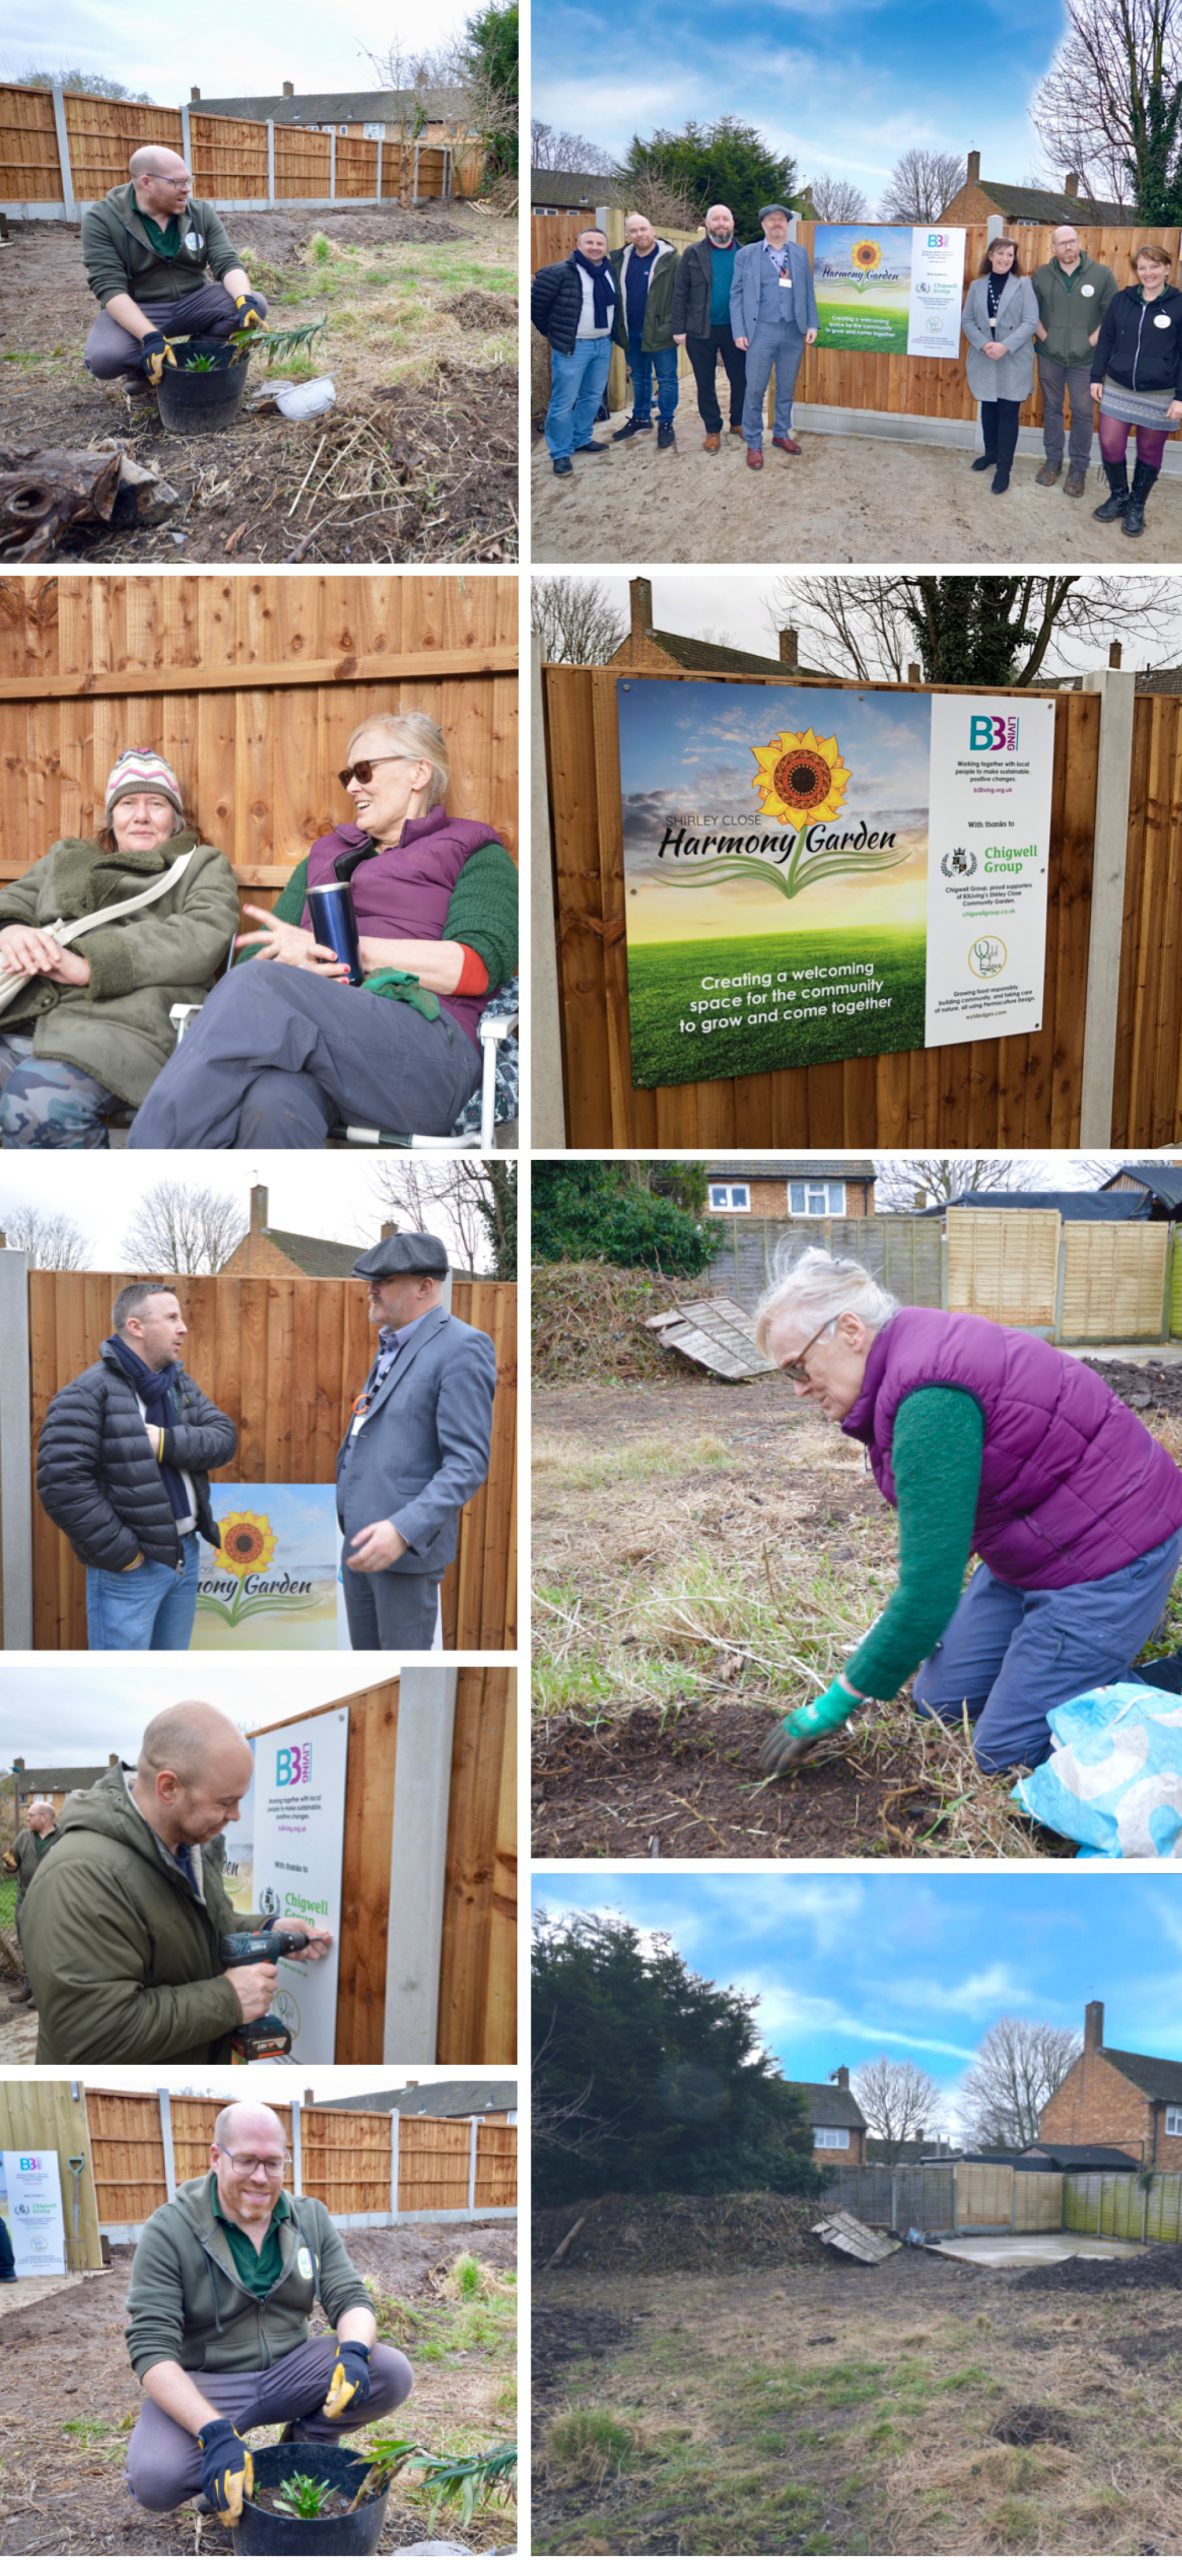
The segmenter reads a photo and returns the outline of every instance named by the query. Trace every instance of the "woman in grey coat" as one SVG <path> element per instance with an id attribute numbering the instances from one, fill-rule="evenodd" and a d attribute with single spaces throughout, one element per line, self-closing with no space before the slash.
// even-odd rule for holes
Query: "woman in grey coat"
<path id="1" fill-rule="evenodd" d="M 1034 337 L 1040 318 L 1032 282 L 1019 272 L 1017 243 L 1000 237 L 989 243 L 981 270 L 970 287 L 962 315 L 962 331 L 969 343 L 967 374 L 970 388 L 980 403 L 984 450 L 971 466 L 976 472 L 993 469 L 992 492 L 999 495 L 1008 488 L 1016 446 L 1021 405 L 1031 394 L 1035 370 Z"/>

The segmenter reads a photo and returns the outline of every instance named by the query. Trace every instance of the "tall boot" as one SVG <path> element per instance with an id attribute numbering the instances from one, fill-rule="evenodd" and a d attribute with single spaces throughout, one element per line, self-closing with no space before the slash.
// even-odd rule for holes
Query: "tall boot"
<path id="1" fill-rule="evenodd" d="M 1014 401 L 998 401 L 997 408 L 996 466 L 991 486 L 992 494 L 1002 494 L 1008 489 L 1017 443 L 1020 413 L 1020 404 Z"/>
<path id="2" fill-rule="evenodd" d="M 996 469 L 998 411 L 996 402 L 982 402 L 979 407 L 983 441 L 983 452 L 973 460 L 971 467 L 974 472 Z"/>
<path id="3" fill-rule="evenodd" d="M 1109 522 L 1124 516 L 1129 503 L 1129 488 L 1126 462 L 1122 459 L 1119 463 L 1104 462 L 1103 466 L 1108 481 L 1110 494 L 1108 500 L 1093 511 L 1095 520 Z"/>
<path id="4" fill-rule="evenodd" d="M 1158 470 L 1138 459 L 1135 466 L 1130 497 L 1124 513 L 1122 531 L 1131 538 L 1139 538 L 1143 531 L 1146 500 L 1158 476 Z"/>

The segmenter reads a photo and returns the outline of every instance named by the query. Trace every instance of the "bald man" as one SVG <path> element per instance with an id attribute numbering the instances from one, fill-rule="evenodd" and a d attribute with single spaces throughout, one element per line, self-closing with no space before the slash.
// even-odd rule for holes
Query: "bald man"
<path id="1" fill-rule="evenodd" d="M 83 363 L 97 378 L 140 377 L 156 388 L 166 363 L 176 363 L 167 341 L 174 336 L 225 339 L 235 327 L 263 327 L 268 307 L 264 297 L 255 293 L 212 203 L 193 196 L 191 174 L 178 154 L 160 146 L 143 146 L 130 157 L 130 184 L 116 187 L 82 215 L 82 250 L 88 281 L 101 309 L 87 340 Z"/>
<path id="2" fill-rule="evenodd" d="M 705 429 L 704 450 L 715 454 L 720 450 L 723 424 L 716 383 L 717 365 L 721 356 L 729 387 L 729 434 L 739 439 L 745 394 L 746 356 L 736 345 L 730 319 L 730 294 L 739 247 L 731 208 L 720 203 L 706 210 L 704 238 L 690 245 L 681 255 L 673 284 L 672 323 L 675 345 L 686 347 L 694 371 L 700 415 Z"/>
<path id="3" fill-rule="evenodd" d="M 54 1847 L 30 1883 L 22 1911 L 22 1947 L 39 2019 L 38 2062 L 74 2069 L 89 2063 L 226 2063 L 238 2027 L 268 2013 L 276 1990 L 276 1967 L 268 1963 L 224 1967 L 218 1945 L 225 1933 L 264 1926 L 257 1916 L 235 1913 L 214 1863 L 201 1850 L 235 1819 L 253 1773 L 250 1747 L 232 1721 L 208 1703 L 187 1700 L 160 1713 L 146 1728 L 135 1771 L 113 1766 L 94 1787 L 68 1796 Z M 306 1946 L 293 1960 L 321 1957 L 332 1943 L 329 1933 L 304 1930 Z M 284 1918 L 284 1929 L 304 1926 Z"/>
<path id="4" fill-rule="evenodd" d="M 283 2423 L 290 2439 L 322 2447 L 391 2413 L 413 2387 L 411 2366 L 397 2349 L 379 2343 L 369 2296 L 323 2203 L 287 2191 L 292 2162 L 282 2121 L 270 2108 L 243 2102 L 223 2108 L 215 2123 L 208 2173 L 186 2182 L 148 2219 L 136 2249 L 128 2297 L 126 2339 L 145 2401 L 128 2446 L 126 2485 L 140 2506 L 161 2513 L 198 2494 L 226 2525 L 235 2525 L 253 2485 L 251 2455 L 243 2437 L 250 2428 Z M 318 2297 L 333 2334 L 309 2337 L 309 2316 Z"/>

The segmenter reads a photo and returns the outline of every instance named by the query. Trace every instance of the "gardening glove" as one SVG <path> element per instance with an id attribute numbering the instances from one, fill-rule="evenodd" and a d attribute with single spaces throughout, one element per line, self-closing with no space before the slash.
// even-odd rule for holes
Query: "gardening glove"
<path id="1" fill-rule="evenodd" d="M 266 324 L 264 307 L 259 297 L 251 292 L 235 297 L 235 305 L 238 316 L 238 326 L 240 330 L 265 330 Z"/>
<path id="2" fill-rule="evenodd" d="M 175 368 L 176 358 L 174 350 L 160 331 L 153 330 L 140 342 L 140 356 L 142 369 L 153 389 L 158 389 L 166 364 Z"/>
<path id="3" fill-rule="evenodd" d="M 370 2348 L 351 2340 L 339 2344 L 337 2361 L 334 2366 L 327 2396 L 320 2414 L 331 2420 L 341 2419 L 351 2406 L 360 2404 L 368 2395 L 370 2387 Z"/>
<path id="4" fill-rule="evenodd" d="M 799 1763 L 827 1733 L 841 1727 L 862 1703 L 836 1679 L 821 1697 L 797 1710 L 772 1727 L 761 1748 L 759 1764 L 766 1775 L 776 1776 L 784 1774 Z"/>
<path id="5" fill-rule="evenodd" d="M 227 2419 L 217 2418 L 198 2431 L 198 2439 L 203 2455 L 202 2489 L 213 2510 L 232 2525 L 241 2520 L 244 2500 L 253 2492 L 253 2463 L 250 2451 Z"/>

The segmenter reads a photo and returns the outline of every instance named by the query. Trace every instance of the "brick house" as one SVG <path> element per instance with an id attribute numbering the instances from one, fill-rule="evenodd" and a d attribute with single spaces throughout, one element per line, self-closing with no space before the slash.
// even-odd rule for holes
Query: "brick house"
<path id="1" fill-rule="evenodd" d="M 222 1276 L 267 1276 L 350 1277 L 363 1246 L 274 1228 L 268 1224 L 268 1191 L 265 1185 L 255 1184 L 250 1193 L 250 1229 L 223 1267 Z M 384 1235 L 395 1232 L 389 1221 L 380 1231 Z"/>
<path id="2" fill-rule="evenodd" d="M 779 656 L 773 659 L 712 641 L 654 628 L 652 582 L 646 577 L 636 576 L 629 581 L 630 631 L 607 662 L 612 667 L 656 674 L 679 671 L 759 674 L 786 679 L 809 672 L 800 666 L 797 631 L 789 627 L 778 632 Z"/>
<path id="3" fill-rule="evenodd" d="M 1182 2062 L 1108 2048 L 1104 2041 L 1104 2003 L 1091 2001 L 1084 2012 L 1084 2049 L 1039 2117 L 1041 2143 L 1104 2144 L 1120 2148 L 1142 2167 L 1182 2172 Z"/>
<path id="4" fill-rule="evenodd" d="M 870 1217 L 874 1214 L 875 1167 L 869 1158 L 825 1158 L 821 1157 L 779 1158 L 774 1166 L 766 1159 L 742 1163 L 708 1164 L 707 1215 L 716 1217 L 752 1217 L 778 1220 Z"/>
<path id="5" fill-rule="evenodd" d="M 1080 226 L 1124 226 L 1137 221 L 1133 208 L 1082 194 L 1078 174 L 1067 172 L 1062 190 L 1045 189 L 1010 182 L 984 180 L 980 174 L 980 151 L 972 150 L 967 155 L 965 183 L 943 208 L 939 219 L 942 224 L 973 224 L 1000 215 L 1008 228 L 1037 227 L 1071 222 Z"/>
<path id="6" fill-rule="evenodd" d="M 849 2068 L 841 2065 L 826 2084 L 794 2082 L 787 2084 L 804 2098 L 807 2117 L 813 2132 L 814 2161 L 823 2166 L 865 2166 L 866 2121 L 849 2086 Z"/>

